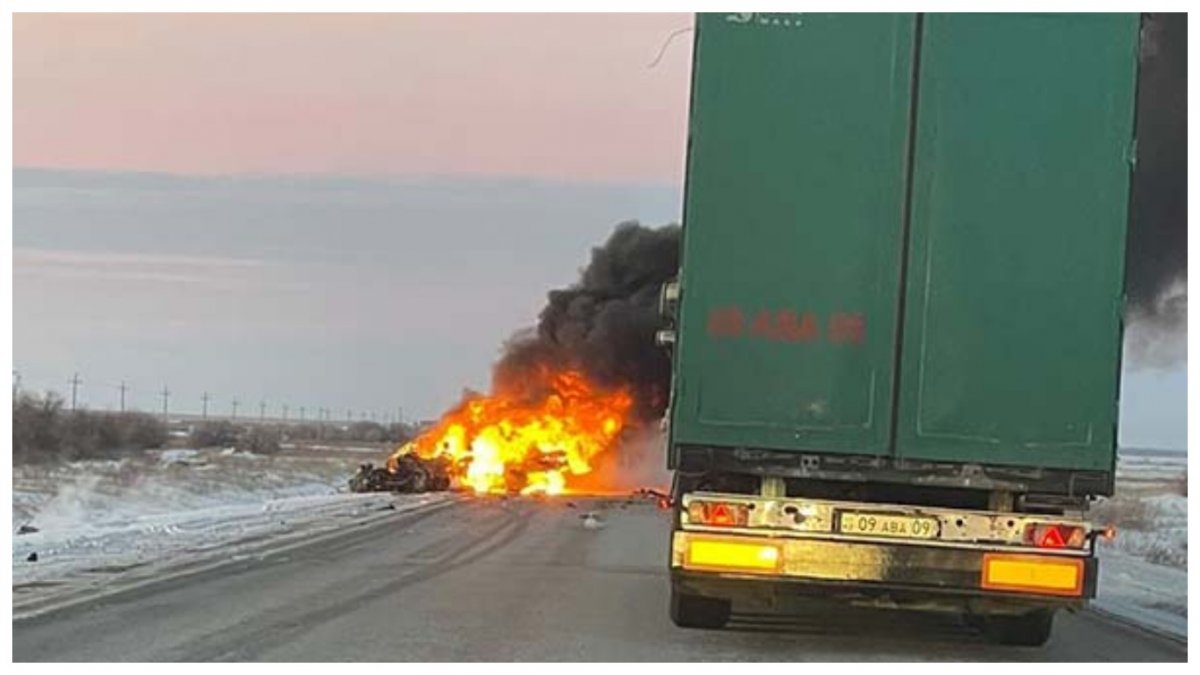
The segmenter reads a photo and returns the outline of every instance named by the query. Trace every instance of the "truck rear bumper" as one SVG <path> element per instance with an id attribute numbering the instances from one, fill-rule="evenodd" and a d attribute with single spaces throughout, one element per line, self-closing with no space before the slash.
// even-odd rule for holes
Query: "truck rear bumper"
<path id="1" fill-rule="evenodd" d="M 990 611 L 1017 611 L 1034 607 L 1079 607 L 1095 595 L 1098 564 L 1094 557 L 1015 554 L 983 549 L 924 546 L 919 544 L 836 541 L 788 537 L 748 536 L 679 531 L 673 533 L 671 571 L 677 589 L 691 594 L 715 597 L 806 595 L 869 597 L 899 604 L 922 605 L 938 608 Z"/>

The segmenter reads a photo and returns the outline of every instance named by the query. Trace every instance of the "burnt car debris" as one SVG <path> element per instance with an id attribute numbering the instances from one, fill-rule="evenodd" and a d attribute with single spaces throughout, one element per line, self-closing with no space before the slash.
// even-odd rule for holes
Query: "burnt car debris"
<path id="1" fill-rule="evenodd" d="M 423 459 L 414 454 L 405 454 L 397 457 L 385 466 L 377 467 L 370 463 L 361 464 L 357 473 L 349 479 L 349 488 L 351 492 L 360 493 L 374 492 L 415 493 L 445 491 L 449 489 L 451 485 L 448 462 L 441 458 Z"/>

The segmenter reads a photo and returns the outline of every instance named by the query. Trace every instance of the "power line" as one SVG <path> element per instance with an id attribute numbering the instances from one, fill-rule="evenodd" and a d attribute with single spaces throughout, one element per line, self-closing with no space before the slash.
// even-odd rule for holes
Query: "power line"
<path id="1" fill-rule="evenodd" d="M 82 383 L 77 372 L 76 371 L 69 382 L 72 386 L 71 403 L 71 410 L 75 411 L 77 407 L 77 391 L 78 385 Z"/>
<path id="2" fill-rule="evenodd" d="M 160 393 L 163 402 L 162 407 L 162 412 L 163 420 L 166 421 L 168 417 L 168 407 L 170 392 L 166 385 L 164 385 Z"/>

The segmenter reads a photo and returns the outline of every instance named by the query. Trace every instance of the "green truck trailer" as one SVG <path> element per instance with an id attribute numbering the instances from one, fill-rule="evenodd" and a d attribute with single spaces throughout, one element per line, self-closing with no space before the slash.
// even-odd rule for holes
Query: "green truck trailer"
<path id="1" fill-rule="evenodd" d="M 830 14 L 710 14 L 696 19 L 680 277 L 663 289 L 661 342 L 673 361 L 668 444 L 675 510 L 671 544 L 671 618 L 682 627 L 721 627 L 736 603 L 764 603 L 782 610 L 815 595 L 877 605 L 957 612 L 1002 643 L 1041 644 L 1048 639 L 1056 610 L 1082 607 L 1096 592 L 1095 538 L 1109 533 L 1086 522 L 1088 502 L 1113 490 L 1122 328 L 1124 255 L 1134 143 L 1133 126 L 1140 21 L 1138 15 Z"/>

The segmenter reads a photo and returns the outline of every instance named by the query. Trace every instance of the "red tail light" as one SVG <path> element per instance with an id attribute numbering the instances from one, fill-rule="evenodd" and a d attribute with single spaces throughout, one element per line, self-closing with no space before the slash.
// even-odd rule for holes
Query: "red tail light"
<path id="1" fill-rule="evenodd" d="M 747 505 L 727 502 L 715 502 L 693 501 L 688 505 L 688 518 L 690 523 L 696 524 L 727 527 L 736 526 L 744 526 L 748 524 L 749 509 Z"/>
<path id="2" fill-rule="evenodd" d="M 1066 543 L 1062 536 L 1058 527 L 1049 527 L 1044 530 L 1037 539 L 1037 546 L 1043 548 L 1064 548 Z"/>
<path id="3" fill-rule="evenodd" d="M 1086 540 L 1084 528 L 1076 526 L 1043 523 L 1026 525 L 1025 536 L 1025 543 L 1040 548 L 1054 549 L 1073 548 L 1083 548 Z"/>

